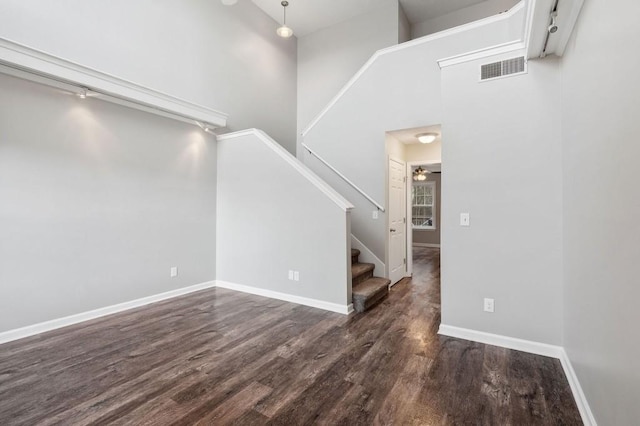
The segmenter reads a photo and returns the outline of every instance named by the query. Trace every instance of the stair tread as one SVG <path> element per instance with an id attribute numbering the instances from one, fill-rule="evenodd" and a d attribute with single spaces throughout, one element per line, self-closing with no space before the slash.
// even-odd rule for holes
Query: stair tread
<path id="1" fill-rule="evenodd" d="M 382 289 L 387 288 L 391 281 L 385 278 L 377 277 L 372 277 L 362 282 L 355 286 L 352 290 L 353 296 L 363 297 L 366 298 L 376 293 Z"/>
<path id="2" fill-rule="evenodd" d="M 356 257 L 360 255 L 360 250 L 356 249 L 353 249 L 352 247 L 351 251 L 351 255 L 352 257 Z"/>
<path id="3" fill-rule="evenodd" d="M 352 274 L 352 278 L 354 279 L 369 272 L 374 270 L 375 269 L 375 265 L 370 263 L 354 263 L 356 264 L 352 264 L 351 268 Z"/>

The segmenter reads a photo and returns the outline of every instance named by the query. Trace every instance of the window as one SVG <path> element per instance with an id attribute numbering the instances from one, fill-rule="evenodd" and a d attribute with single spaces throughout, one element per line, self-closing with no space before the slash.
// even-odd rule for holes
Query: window
<path id="1" fill-rule="evenodd" d="M 412 189 L 412 221 L 413 229 L 436 229 L 435 216 L 436 189 L 435 182 L 431 181 L 426 182 L 413 182 Z"/>

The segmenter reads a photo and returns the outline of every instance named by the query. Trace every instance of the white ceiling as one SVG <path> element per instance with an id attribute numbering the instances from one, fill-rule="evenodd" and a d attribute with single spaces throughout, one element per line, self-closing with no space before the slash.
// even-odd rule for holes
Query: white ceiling
<path id="1" fill-rule="evenodd" d="M 441 125 L 434 125 L 432 126 L 428 126 L 413 128 L 392 131 L 386 132 L 405 145 L 416 144 L 420 143 L 415 135 L 422 133 L 435 133 L 438 135 L 434 143 L 441 141 Z"/>
<path id="2" fill-rule="evenodd" d="M 292 28 L 297 36 L 303 36 L 363 14 L 389 3 L 389 0 L 290 0 L 287 9 L 287 25 Z M 399 0 L 408 19 L 412 24 L 420 22 L 450 13 L 457 10 L 488 0 Z M 283 8 L 280 0 L 251 0 L 276 21 L 282 24 L 283 14 Z"/>
<path id="3" fill-rule="evenodd" d="M 413 24 L 421 22 L 451 13 L 451 12 L 480 3 L 487 0 L 399 0 L 400 3 L 410 23 Z"/>
<path id="4" fill-rule="evenodd" d="M 291 27 L 297 36 L 301 36 L 312 33 L 320 29 L 328 27 L 362 14 L 381 6 L 388 4 L 388 0 L 289 0 L 289 5 L 287 8 L 287 26 Z M 280 0 L 252 0 L 255 4 L 275 20 L 282 24 L 283 16 L 283 8 Z"/>

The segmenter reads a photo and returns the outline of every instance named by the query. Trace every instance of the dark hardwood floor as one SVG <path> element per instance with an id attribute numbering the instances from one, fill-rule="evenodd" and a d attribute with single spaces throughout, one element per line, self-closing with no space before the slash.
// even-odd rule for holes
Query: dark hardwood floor
<path id="1" fill-rule="evenodd" d="M 414 276 L 395 285 L 386 300 L 368 312 L 350 317 L 223 289 L 211 289 L 0 346 L 0 425 L 58 424 L 62 425 L 95 424 L 191 425 L 196 424 L 280 425 L 317 424 L 367 425 L 371 424 L 460 425 L 567 425 L 582 424 L 559 360 L 436 335 L 440 319 L 439 256 L 438 249 L 417 249 Z"/>

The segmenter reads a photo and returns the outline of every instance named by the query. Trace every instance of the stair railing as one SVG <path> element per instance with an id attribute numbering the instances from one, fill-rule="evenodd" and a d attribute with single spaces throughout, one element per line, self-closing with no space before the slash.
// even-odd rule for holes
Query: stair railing
<path id="1" fill-rule="evenodd" d="M 315 157 L 327 167 L 353 188 L 371 203 L 381 212 L 385 212 L 385 208 L 377 202 L 370 196 L 344 175 L 310 148 L 306 144 L 302 143 L 303 148 L 307 150 L 309 153 Z"/>

